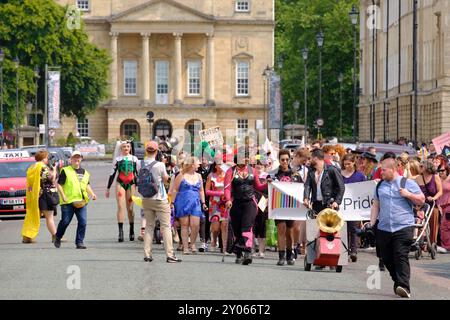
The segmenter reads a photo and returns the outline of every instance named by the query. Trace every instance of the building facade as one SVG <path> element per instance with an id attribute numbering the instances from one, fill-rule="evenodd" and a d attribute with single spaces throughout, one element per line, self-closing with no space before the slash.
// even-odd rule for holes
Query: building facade
<path id="1" fill-rule="evenodd" d="M 76 5 L 81 11 L 90 41 L 110 52 L 113 61 L 110 67 L 110 99 L 101 104 L 94 113 L 84 119 L 62 118 L 61 128 L 56 131 L 56 137 L 66 137 L 70 133 L 88 136 L 100 142 L 110 143 L 120 138 L 132 136 L 144 142 L 151 136 L 171 136 L 174 130 L 183 129 L 193 132 L 198 129 L 219 126 L 224 130 L 233 129 L 243 133 L 262 125 L 266 126 L 265 80 L 262 75 L 265 68 L 273 65 L 274 45 L 274 0 L 129 0 L 125 1 L 111 0 L 57 0 L 61 4 Z M 150 110 L 154 113 L 154 121 L 151 125 L 145 117 Z"/>
<path id="2" fill-rule="evenodd" d="M 413 0 L 361 0 L 360 13 L 360 47 L 361 51 L 360 72 L 359 141 L 396 141 L 400 136 L 414 141 L 417 132 L 417 142 L 429 142 L 435 137 L 450 130 L 450 60 L 446 58 L 450 57 L 450 0 L 419 0 L 417 7 L 417 67 L 417 92 L 417 113 L 414 107 L 413 66 Z"/>

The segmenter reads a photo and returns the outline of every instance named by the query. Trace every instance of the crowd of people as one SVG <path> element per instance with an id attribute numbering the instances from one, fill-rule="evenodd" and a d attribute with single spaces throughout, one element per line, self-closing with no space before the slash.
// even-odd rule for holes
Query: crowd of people
<path id="1" fill-rule="evenodd" d="M 225 255 L 235 255 L 235 263 L 249 265 L 255 258 L 264 258 L 266 249 L 266 228 L 269 210 L 258 205 L 262 197 L 268 198 L 268 184 L 274 181 L 303 183 L 304 187 L 304 206 L 318 212 L 328 207 L 339 210 L 347 184 L 373 180 L 378 183 L 369 227 L 377 227 L 377 252 L 380 270 L 388 269 L 395 283 L 394 290 L 399 296 L 409 296 L 409 265 L 391 247 L 398 245 L 397 234 L 402 231 L 400 238 L 409 237 L 404 228 L 412 228 L 416 218 L 410 224 L 409 207 L 425 202 L 436 204 L 430 220 L 431 241 L 437 244 L 438 252 L 445 253 L 450 250 L 450 167 L 447 157 L 422 150 L 416 154 L 404 153 L 398 156 L 388 151 L 380 160 L 374 147 L 363 153 L 357 153 L 340 145 L 324 145 L 320 140 L 294 150 L 259 147 L 248 138 L 243 146 L 225 146 L 198 157 L 181 152 L 175 155 L 168 153 L 155 140 L 145 143 L 145 160 L 139 160 L 133 155 L 130 141 L 118 142 L 118 153 L 114 158 L 112 171 L 106 184 L 105 196 L 109 198 L 111 185 L 116 179 L 115 196 L 117 203 L 118 241 L 124 242 L 123 226 L 126 210 L 129 223 L 129 241 L 135 241 L 133 199 L 142 196 L 141 227 L 138 239 L 144 242 L 144 261 L 151 262 L 155 230 L 159 229 L 169 263 L 181 262 L 174 251 L 187 255 L 202 252 L 221 252 Z M 89 184 L 89 173 L 81 167 L 82 155 L 75 151 L 72 155 L 70 166 L 57 170 L 48 166 L 48 153 L 43 149 L 36 154 L 37 163 L 30 168 L 27 177 L 29 188 L 27 192 L 27 211 L 22 234 L 24 243 L 33 242 L 39 228 L 38 222 L 40 215 L 44 216 L 55 246 L 60 247 L 66 229 L 75 214 L 78 220 L 76 243 L 77 249 L 86 249 L 83 241 L 86 228 L 86 210 L 89 199 L 97 200 Z M 278 261 L 277 266 L 294 265 L 299 256 L 306 253 L 306 221 L 276 220 Z M 349 261 L 357 262 L 358 249 L 367 248 L 370 244 L 358 238 L 364 222 L 348 221 Z M 387 194 L 393 197 L 391 183 L 398 180 L 398 208 L 404 208 L 404 220 L 398 220 L 398 212 L 391 212 L 386 203 Z M 57 229 L 53 221 L 53 212 L 59 203 L 62 209 L 62 217 Z M 401 227 L 392 228 L 393 220 Z M 404 186 L 402 177 L 408 182 Z M 397 266 L 397 260 L 404 262 Z M 179 244 L 175 250 L 174 242 Z"/>

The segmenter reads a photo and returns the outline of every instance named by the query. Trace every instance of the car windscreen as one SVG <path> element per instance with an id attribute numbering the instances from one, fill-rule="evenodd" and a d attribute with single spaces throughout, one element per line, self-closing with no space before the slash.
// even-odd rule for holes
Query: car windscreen
<path id="1" fill-rule="evenodd" d="M 0 178 L 7 178 L 22 177 L 26 177 L 26 173 L 29 166 L 35 162 L 29 161 L 25 162 L 1 162 L 0 165 Z"/>

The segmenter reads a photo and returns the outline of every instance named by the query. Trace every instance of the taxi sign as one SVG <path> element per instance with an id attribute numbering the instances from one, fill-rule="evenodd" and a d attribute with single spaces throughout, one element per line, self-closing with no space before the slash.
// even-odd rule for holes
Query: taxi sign
<path id="1" fill-rule="evenodd" d="M 26 158 L 30 157 L 28 151 L 24 151 L 20 150 L 18 151 L 0 151 L 0 159 L 13 159 L 22 158 Z"/>

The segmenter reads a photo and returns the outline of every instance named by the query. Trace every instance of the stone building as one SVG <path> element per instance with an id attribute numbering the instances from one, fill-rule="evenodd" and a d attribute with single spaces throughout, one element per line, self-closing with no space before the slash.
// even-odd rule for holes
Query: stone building
<path id="1" fill-rule="evenodd" d="M 75 5 L 82 11 L 82 15 L 90 41 L 110 52 L 113 61 L 110 67 L 110 99 L 101 104 L 94 113 L 83 119 L 63 118 L 61 128 L 57 130 L 56 137 L 66 136 L 70 133 L 91 137 L 97 141 L 110 143 L 123 136 L 134 136 L 143 141 L 152 136 L 171 136 L 174 129 L 186 129 L 192 132 L 200 127 L 207 128 L 219 126 L 223 129 L 234 129 L 243 134 L 248 130 L 266 126 L 264 68 L 273 65 L 274 53 L 274 0 L 126 0 L 56 0 L 61 4 Z M 151 126 L 145 118 L 148 111 L 154 112 L 154 122 Z"/>
<path id="2" fill-rule="evenodd" d="M 413 66 L 413 0 L 361 0 L 360 13 L 361 22 L 360 45 L 361 50 L 360 81 L 361 93 L 359 107 L 359 140 L 364 141 L 394 141 L 401 136 L 414 140 L 415 132 L 414 117 Z M 428 142 L 435 137 L 450 130 L 450 61 L 449 57 L 450 53 L 450 0 L 419 0 L 417 13 L 418 21 L 417 43 L 418 79 L 417 142 Z M 377 10 L 376 28 L 371 27 L 373 9 Z"/>

